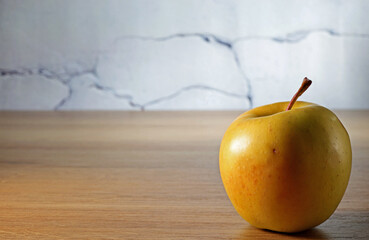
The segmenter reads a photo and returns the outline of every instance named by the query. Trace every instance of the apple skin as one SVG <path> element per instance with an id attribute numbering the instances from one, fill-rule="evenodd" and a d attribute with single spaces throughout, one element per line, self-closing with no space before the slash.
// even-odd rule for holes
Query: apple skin
<path id="1" fill-rule="evenodd" d="M 352 160 L 352 154 L 349 136 L 346 130 L 335 114 L 326 108 L 312 103 L 298 101 L 291 110 L 285 111 L 289 102 L 281 102 L 263 106 L 247 111 L 234 120 L 225 133 L 220 147 L 219 162 L 221 177 L 226 191 L 237 212 L 248 222 L 255 227 L 281 232 L 299 232 L 319 225 L 331 216 L 340 202 L 345 192 L 350 176 Z"/>

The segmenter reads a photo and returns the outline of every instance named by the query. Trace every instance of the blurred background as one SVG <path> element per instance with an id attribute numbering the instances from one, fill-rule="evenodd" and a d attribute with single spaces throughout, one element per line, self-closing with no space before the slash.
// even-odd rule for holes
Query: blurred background
<path id="1" fill-rule="evenodd" d="M 301 99 L 336 109 L 369 109 L 369 0 L 316 0 L 308 1 L 286 0 L 233 1 L 227 0 L 161 0 L 153 1 L 133 0 L 129 1 L 57 0 L 31 0 L 27 1 L 1 0 L 0 5 L 0 110 L 220 110 L 245 109 L 279 101 L 288 101 L 301 84 L 302 79 L 306 76 L 313 80 L 313 84 Z"/>

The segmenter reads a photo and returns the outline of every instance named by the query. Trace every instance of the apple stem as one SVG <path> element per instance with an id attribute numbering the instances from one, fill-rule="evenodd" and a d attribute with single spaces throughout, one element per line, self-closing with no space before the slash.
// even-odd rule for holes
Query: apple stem
<path id="1" fill-rule="evenodd" d="M 295 102 L 297 101 L 298 97 L 299 97 L 308 89 L 312 82 L 313 81 L 309 80 L 306 76 L 303 80 L 301 87 L 299 89 L 293 97 L 290 102 L 286 110 L 286 111 L 291 110 Z"/>

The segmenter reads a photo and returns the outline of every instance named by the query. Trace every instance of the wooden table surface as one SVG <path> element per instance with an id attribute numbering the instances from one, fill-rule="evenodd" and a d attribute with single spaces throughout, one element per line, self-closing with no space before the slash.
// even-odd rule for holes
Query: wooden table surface
<path id="1" fill-rule="evenodd" d="M 0 112 L 0 239 L 291 239 L 295 238 L 304 239 L 369 239 L 369 111 L 336 111 L 351 136 L 353 151 L 353 168 L 348 188 L 340 205 L 331 218 L 318 227 L 298 234 L 282 234 L 253 228 L 237 214 L 224 191 L 218 168 L 218 149 L 223 134 L 229 124 L 241 112 Z"/>

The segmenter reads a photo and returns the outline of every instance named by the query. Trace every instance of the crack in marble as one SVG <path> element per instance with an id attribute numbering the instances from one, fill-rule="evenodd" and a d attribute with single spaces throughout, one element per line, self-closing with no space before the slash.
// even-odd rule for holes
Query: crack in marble
<path id="1" fill-rule="evenodd" d="M 30 75 L 34 72 L 30 69 L 10 69 L 0 68 L 0 76 L 9 76 L 18 75 L 22 76 L 26 75 Z"/>
<path id="2" fill-rule="evenodd" d="M 61 81 L 67 86 L 68 90 L 68 94 L 62 99 L 59 102 L 54 108 L 55 111 L 59 110 L 59 109 L 67 103 L 72 98 L 74 91 L 70 84 L 70 83 L 73 78 L 88 74 L 90 74 L 96 78 L 98 79 L 99 77 L 97 71 L 97 69 L 99 61 L 99 57 L 97 56 L 91 68 L 84 69 L 80 71 L 77 71 L 68 75 L 70 77 L 65 81 Z"/>
<path id="3" fill-rule="evenodd" d="M 64 68 L 65 71 L 61 73 L 51 70 L 45 67 L 31 68 L 26 68 L 22 67 L 17 69 L 14 69 L 0 68 L 0 76 L 22 76 L 37 75 L 42 76 L 48 79 L 56 79 L 61 82 L 69 82 L 72 78 L 80 76 L 86 74 L 92 74 L 97 77 L 96 67 L 97 69 L 97 64 L 93 64 L 95 65 L 90 69 L 84 69 L 80 71 L 72 73 L 68 73 Z"/>
<path id="4" fill-rule="evenodd" d="M 220 89 L 205 85 L 199 84 L 191 85 L 183 87 L 173 93 L 170 94 L 141 104 L 134 102 L 134 98 L 132 95 L 128 94 L 121 94 L 112 88 L 101 85 L 98 83 L 94 83 L 89 86 L 89 87 L 107 93 L 114 96 L 114 97 L 127 100 L 131 107 L 138 108 L 142 111 L 145 111 L 147 107 L 168 100 L 170 100 L 178 96 L 184 92 L 196 89 L 212 91 L 214 91 L 227 96 L 231 97 L 240 98 L 244 98 L 248 96 L 246 95 L 238 94 L 230 92 L 225 91 Z"/>
<path id="5" fill-rule="evenodd" d="M 121 36 L 113 41 L 113 46 L 123 39 L 133 39 L 149 41 L 155 41 L 162 42 L 178 38 L 198 37 L 207 43 L 215 43 L 230 50 L 233 56 L 235 64 L 243 77 L 247 87 L 247 94 L 244 95 L 232 93 L 206 85 L 191 85 L 183 87 L 171 94 L 140 104 L 133 101 L 133 96 L 126 94 L 120 94 L 114 89 L 96 82 L 90 86 L 100 91 L 106 92 L 117 98 L 123 99 L 127 100 L 131 107 L 140 109 L 144 111 L 146 107 L 168 100 L 175 98 L 184 92 L 196 89 L 215 91 L 226 96 L 241 98 L 246 98 L 249 103 L 249 107 L 253 108 L 252 81 L 248 78 L 241 65 L 237 52 L 234 47 L 236 43 L 251 40 L 268 40 L 280 43 L 297 43 L 305 39 L 312 34 L 322 32 L 337 37 L 350 37 L 365 38 L 369 39 L 369 34 L 359 33 L 341 33 L 332 29 L 312 29 L 310 30 L 300 30 L 288 33 L 282 37 L 270 36 L 247 36 L 236 38 L 232 40 L 209 33 L 179 33 L 161 37 L 137 36 L 133 35 Z M 55 105 L 54 110 L 58 110 L 62 107 L 72 98 L 74 91 L 70 83 L 72 79 L 89 73 L 99 80 L 97 69 L 99 62 L 99 55 L 97 55 L 94 64 L 89 68 L 82 68 L 77 71 L 71 72 L 64 66 L 62 72 L 56 72 L 45 67 L 31 68 L 24 68 L 12 69 L 0 68 L 0 76 L 16 76 L 39 75 L 51 80 L 56 80 L 68 88 L 68 94 Z"/>
<path id="6" fill-rule="evenodd" d="M 253 107 L 253 99 L 252 90 L 251 79 L 247 77 L 241 65 L 237 52 L 234 48 L 232 48 L 232 52 L 233 52 L 234 59 L 239 70 L 241 74 L 246 81 L 246 83 L 248 91 L 246 95 L 247 100 L 248 98 L 249 104 L 249 109 L 252 109 Z"/>
<path id="7" fill-rule="evenodd" d="M 43 67 L 38 67 L 40 68 L 26 68 L 12 69 L 0 68 L 0 76 L 23 76 L 23 77 L 27 76 L 36 75 L 41 76 L 49 80 L 56 81 L 61 84 L 68 88 L 68 95 L 59 101 L 54 108 L 54 110 L 57 110 L 71 97 L 72 93 L 72 89 L 69 84 L 68 81 L 65 81 L 60 74 L 54 72 Z"/>
<path id="8" fill-rule="evenodd" d="M 130 106 L 134 108 L 138 108 L 142 111 L 144 111 L 144 106 L 133 101 L 133 96 L 128 94 L 122 94 L 118 93 L 115 89 L 103 85 L 99 84 L 101 83 L 95 82 L 88 87 L 93 88 L 99 91 L 105 92 L 110 94 L 116 98 L 123 99 L 127 100 Z"/>
<path id="9" fill-rule="evenodd" d="M 51 80 L 55 80 L 67 87 L 68 91 L 67 95 L 58 102 L 53 109 L 56 111 L 60 109 L 72 98 L 74 91 L 73 87 L 71 85 L 71 80 L 74 78 L 79 77 L 83 75 L 90 74 L 97 79 L 99 79 L 97 69 L 99 61 L 99 57 L 96 57 L 95 61 L 91 68 L 82 69 L 73 73 L 68 73 L 64 67 L 64 73 L 58 73 L 44 67 L 34 68 L 26 68 L 12 69 L 0 68 L 0 76 L 23 76 L 38 75 L 46 78 Z M 133 102 L 133 96 L 127 95 L 122 95 L 118 93 L 112 88 L 102 85 L 98 83 L 95 83 L 89 87 L 93 87 L 98 90 L 107 92 L 111 93 L 114 97 L 128 100 L 130 105 L 133 107 L 142 109 L 142 105 Z"/>
<path id="10" fill-rule="evenodd" d="M 99 60 L 97 56 L 91 68 L 82 69 L 78 71 L 74 72 L 68 72 L 64 66 L 63 68 L 64 72 L 59 73 L 55 71 L 49 69 L 45 67 L 31 68 L 8 69 L 4 68 L 0 68 L 0 76 L 25 76 L 36 75 L 44 77 L 50 80 L 55 80 L 67 87 L 68 91 L 67 95 L 58 102 L 53 109 L 58 111 L 64 104 L 70 100 L 72 96 L 74 91 L 70 84 L 71 79 L 87 74 L 91 74 L 98 79 L 97 68 Z"/>
<path id="11" fill-rule="evenodd" d="M 60 109 L 64 104 L 70 100 L 73 94 L 73 90 L 71 86 L 68 84 L 64 84 L 66 85 L 68 89 L 68 93 L 67 96 L 66 96 L 59 101 L 54 108 L 55 111 Z"/>
<path id="12" fill-rule="evenodd" d="M 234 43 L 251 40 L 268 40 L 273 41 L 279 43 L 297 43 L 305 39 L 310 35 L 316 33 L 326 33 L 331 36 L 340 37 L 349 37 L 364 38 L 368 38 L 369 40 L 369 34 L 361 33 L 341 33 L 332 29 L 324 28 L 320 28 L 322 29 L 299 30 L 285 34 L 284 36 L 257 36 L 259 35 L 251 36 L 247 36 L 241 37 L 234 39 L 233 43 Z"/>
<path id="13" fill-rule="evenodd" d="M 253 96 L 251 80 L 247 76 L 247 75 L 241 65 L 237 52 L 234 47 L 235 44 L 239 42 L 251 40 L 268 40 L 273 41 L 279 43 L 297 43 L 307 38 L 311 34 L 315 33 L 324 32 L 332 36 L 343 37 L 350 37 L 369 38 L 369 34 L 353 33 L 340 33 L 332 29 L 313 29 L 309 30 L 300 30 L 288 33 L 284 37 L 262 36 L 248 36 L 237 38 L 230 40 L 211 33 L 179 33 L 161 37 L 140 36 L 136 35 L 132 35 L 122 36 L 116 39 L 113 43 L 113 45 L 117 44 L 120 41 L 126 39 L 134 39 L 146 41 L 154 41 L 161 42 L 179 38 L 197 37 L 208 43 L 212 43 L 213 42 L 225 47 L 231 51 L 236 65 L 239 71 L 243 77 L 245 81 L 247 88 L 247 92 L 246 97 L 249 103 L 250 110 L 253 107 Z M 166 99 L 170 99 L 176 96 L 178 96 L 181 90 L 186 91 L 193 89 L 195 89 L 190 86 L 186 86 L 176 92 L 165 97 L 154 100 L 142 105 L 141 109 L 144 110 L 148 103 L 153 104 L 160 102 Z M 217 88 L 208 87 L 207 89 L 211 89 L 215 90 Z M 168 96 L 174 96 L 169 98 Z"/>
<path id="14" fill-rule="evenodd" d="M 247 93 L 245 97 L 248 101 L 250 110 L 253 106 L 253 98 L 252 91 L 251 82 L 242 68 L 238 57 L 237 52 L 234 48 L 234 42 L 225 38 L 209 33 L 178 33 L 167 36 L 161 37 L 150 37 L 130 35 L 131 36 L 123 36 L 119 38 L 114 41 L 113 45 L 117 44 L 120 41 L 126 39 L 135 39 L 147 41 L 155 41 L 159 42 L 166 41 L 178 38 L 198 37 L 207 43 L 211 43 L 213 42 L 230 50 L 233 56 L 234 61 L 236 66 L 244 80 L 247 87 Z M 208 90 L 211 89 L 217 89 L 208 86 Z M 150 102 L 156 103 L 158 101 L 154 100 Z M 188 90 L 187 87 L 184 87 L 183 90 Z M 174 95 L 178 92 L 170 95 L 168 96 Z M 166 97 L 163 98 L 166 99 Z"/>
<path id="15" fill-rule="evenodd" d="M 184 92 L 189 91 L 194 89 L 207 90 L 217 92 L 230 97 L 241 98 L 245 98 L 245 95 L 228 92 L 220 89 L 205 85 L 197 84 L 199 85 L 191 85 L 184 87 L 181 88 L 175 92 L 166 96 L 158 98 L 154 100 L 149 101 L 142 105 L 143 110 L 145 110 L 145 108 L 151 105 L 154 105 L 161 102 L 168 100 L 170 100 L 178 96 Z"/>

